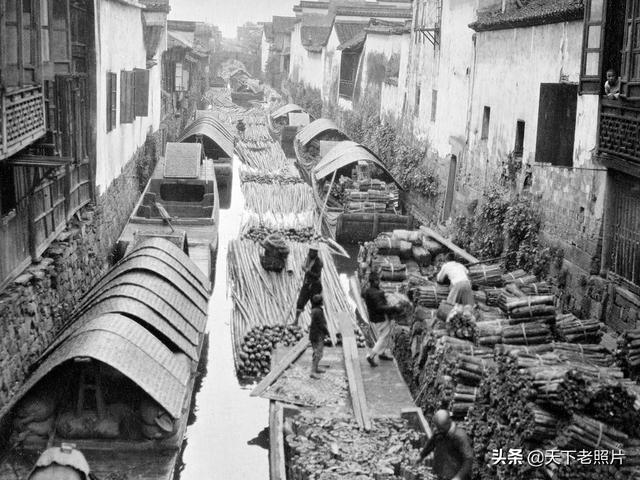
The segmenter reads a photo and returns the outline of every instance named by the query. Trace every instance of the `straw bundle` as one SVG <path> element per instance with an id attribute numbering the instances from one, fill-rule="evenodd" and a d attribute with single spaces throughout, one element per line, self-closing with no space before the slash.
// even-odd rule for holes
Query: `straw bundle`
<path id="1" fill-rule="evenodd" d="M 245 198 L 245 208 L 259 214 L 263 214 L 267 212 L 279 213 L 283 214 L 307 212 L 315 209 L 315 203 L 312 192 L 311 187 L 306 184 L 296 184 L 270 185 L 255 183 L 244 183 L 242 186 L 242 191 Z"/>

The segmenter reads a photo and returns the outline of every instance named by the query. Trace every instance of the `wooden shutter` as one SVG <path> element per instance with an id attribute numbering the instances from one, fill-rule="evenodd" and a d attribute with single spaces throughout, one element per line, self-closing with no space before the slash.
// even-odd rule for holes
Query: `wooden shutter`
<path id="1" fill-rule="evenodd" d="M 132 71 L 121 71 L 121 79 L 120 108 L 120 123 L 131 123 L 134 121 L 133 102 L 134 76 Z"/>
<path id="2" fill-rule="evenodd" d="M 111 131 L 115 128 L 117 119 L 116 113 L 117 113 L 117 73 L 108 72 L 106 81 L 107 87 L 107 106 L 106 110 L 107 118 L 107 131 Z"/>
<path id="3" fill-rule="evenodd" d="M 640 100 L 640 1 L 636 0 L 627 0 L 624 29 L 624 38 L 622 54 L 622 93 L 628 100 Z"/>
<path id="4" fill-rule="evenodd" d="M 143 69 L 134 69 L 134 115 L 144 117 L 148 116 L 149 98 L 149 70 Z"/>
<path id="5" fill-rule="evenodd" d="M 578 86 L 574 84 L 543 83 L 540 87 L 540 94 L 535 161 L 549 163 L 558 166 L 571 167 L 573 163 L 573 155 L 575 132 Z"/>
<path id="6" fill-rule="evenodd" d="M 602 53 L 604 44 L 605 30 L 604 30 L 606 10 L 606 0 L 585 0 L 584 28 L 582 50 L 582 59 L 580 81 L 580 94 L 600 94 L 603 87 L 602 64 Z"/>

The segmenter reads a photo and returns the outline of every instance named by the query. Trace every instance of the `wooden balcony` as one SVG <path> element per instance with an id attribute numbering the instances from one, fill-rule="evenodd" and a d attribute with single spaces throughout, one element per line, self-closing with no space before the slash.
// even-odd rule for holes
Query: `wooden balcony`
<path id="1" fill-rule="evenodd" d="M 0 110 L 0 160 L 13 155 L 44 135 L 46 130 L 45 113 L 45 107 L 43 91 L 41 86 L 32 86 L 18 90 L 3 93 L 1 97 Z"/>
<path id="2" fill-rule="evenodd" d="M 339 96 L 349 100 L 353 99 L 354 87 L 354 82 L 349 80 L 340 79 L 339 88 Z"/>
<path id="3" fill-rule="evenodd" d="M 599 137 L 599 153 L 606 154 L 617 157 L 640 166 L 640 105 L 635 103 L 633 104 L 620 100 L 621 101 L 602 99 L 601 103 Z"/>

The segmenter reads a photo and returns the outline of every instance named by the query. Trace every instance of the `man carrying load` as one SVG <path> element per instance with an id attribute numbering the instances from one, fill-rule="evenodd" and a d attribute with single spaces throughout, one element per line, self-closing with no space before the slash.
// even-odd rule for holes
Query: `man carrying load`
<path id="1" fill-rule="evenodd" d="M 387 314 L 399 313 L 401 309 L 388 304 L 385 292 L 380 289 L 380 280 L 378 272 L 372 271 L 369 275 L 369 287 L 362 295 L 366 304 L 371 324 L 375 332 L 377 340 L 376 343 L 367 357 L 367 360 L 372 367 L 377 366 L 376 357 L 378 354 L 382 360 L 393 360 L 389 348 L 391 337 L 392 323 Z"/>
<path id="2" fill-rule="evenodd" d="M 303 284 L 300 290 L 296 306 L 296 312 L 295 323 L 297 326 L 300 317 L 306 305 L 314 296 L 322 293 L 322 289 L 321 276 L 323 267 L 323 263 L 319 256 L 318 252 L 319 248 L 317 244 L 314 243 L 310 245 L 307 257 L 303 266 L 303 270 L 305 273 Z"/>
<path id="3" fill-rule="evenodd" d="M 436 278 L 438 283 L 442 283 L 448 279 L 450 286 L 450 290 L 447 301 L 452 304 L 475 305 L 475 301 L 470 280 L 469 280 L 467 267 L 455 261 L 455 255 L 450 251 L 446 256 L 446 260 Z"/>

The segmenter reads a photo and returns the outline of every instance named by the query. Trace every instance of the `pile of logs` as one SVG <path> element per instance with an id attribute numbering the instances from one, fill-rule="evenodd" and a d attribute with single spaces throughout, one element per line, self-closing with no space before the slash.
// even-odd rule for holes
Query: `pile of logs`
<path id="1" fill-rule="evenodd" d="M 500 307 L 508 316 L 512 324 L 533 323 L 542 323 L 553 324 L 555 320 L 556 310 L 554 303 L 555 297 L 551 295 L 543 296 L 511 297 L 504 294 L 499 297 L 498 303 Z"/>
<path id="2" fill-rule="evenodd" d="M 585 343 L 598 343 L 602 336 L 602 324 L 597 320 L 583 320 L 579 319 L 572 314 L 564 314 L 556 317 L 555 324 L 555 330 L 558 338 L 566 342 Z"/>
<path id="3" fill-rule="evenodd" d="M 637 378 L 640 371 L 640 329 L 626 331 L 620 338 L 618 342 L 618 357 L 621 364 L 632 378 Z"/>
<path id="4" fill-rule="evenodd" d="M 437 284 L 429 285 L 421 285 L 413 289 L 413 301 L 418 305 L 428 308 L 437 308 L 440 304 L 440 302 L 447 299 L 450 290 L 449 286 Z"/>

